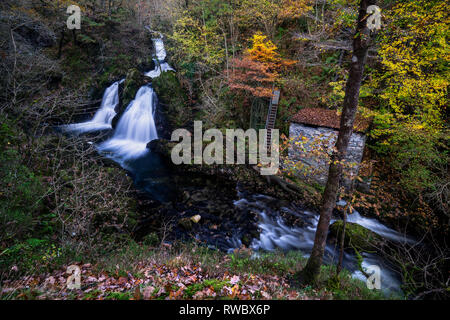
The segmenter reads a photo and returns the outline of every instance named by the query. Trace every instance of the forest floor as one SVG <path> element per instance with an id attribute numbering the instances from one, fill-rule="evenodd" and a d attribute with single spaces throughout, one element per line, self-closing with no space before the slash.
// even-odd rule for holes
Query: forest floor
<path id="1" fill-rule="evenodd" d="M 297 273 L 307 261 L 297 253 L 293 252 L 287 253 L 280 252 L 256 254 L 247 248 L 228 254 L 191 244 L 177 243 L 173 245 L 166 244 L 161 247 L 156 248 L 135 244 L 109 257 L 105 257 L 92 263 L 85 261 L 73 262 L 80 270 L 80 288 L 70 290 L 67 285 L 70 275 L 67 271 L 67 265 L 47 273 L 24 276 L 17 279 L 4 281 L 0 290 L 0 300 L 16 299 L 35 300 L 57 299 L 70 300 L 76 299 L 90 300 L 214 299 L 231 299 L 242 300 L 265 299 L 300 300 L 325 299 L 387 299 L 380 291 L 367 289 L 364 282 L 351 278 L 349 272 L 343 271 L 338 282 L 334 281 L 335 267 L 323 266 L 320 279 L 321 285 L 315 288 L 300 285 L 295 281 Z"/>

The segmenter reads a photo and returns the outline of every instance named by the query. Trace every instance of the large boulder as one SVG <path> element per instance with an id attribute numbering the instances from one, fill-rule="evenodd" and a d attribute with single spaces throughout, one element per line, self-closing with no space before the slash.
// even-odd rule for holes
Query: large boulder
<path id="1" fill-rule="evenodd" d="M 157 78 L 153 79 L 152 84 L 160 102 L 163 106 L 169 122 L 170 127 L 174 128 L 178 128 L 182 127 L 191 120 L 192 114 L 189 106 L 188 105 L 188 99 L 185 91 L 175 73 L 171 71 L 164 72 Z"/>
<path id="2" fill-rule="evenodd" d="M 171 159 L 171 154 L 172 148 L 178 143 L 163 139 L 157 139 L 151 141 L 147 144 L 147 148 L 153 153 L 154 153 L 158 154 L 164 158 L 164 159 L 169 160 Z"/>
<path id="3" fill-rule="evenodd" d="M 128 71 L 124 84 L 123 93 L 122 98 L 124 107 L 126 108 L 130 102 L 134 99 L 138 90 L 144 85 L 149 83 L 150 79 L 144 75 L 137 69 L 133 68 Z"/>
<path id="4" fill-rule="evenodd" d="M 385 244 L 382 237 L 371 231 L 357 224 L 347 222 L 346 225 L 344 241 L 344 249 L 355 249 L 359 251 L 374 251 L 382 248 Z M 338 220 L 333 223 L 329 228 L 330 232 L 329 236 L 330 240 L 335 242 L 340 243 L 340 240 L 344 224 L 342 220 Z"/>

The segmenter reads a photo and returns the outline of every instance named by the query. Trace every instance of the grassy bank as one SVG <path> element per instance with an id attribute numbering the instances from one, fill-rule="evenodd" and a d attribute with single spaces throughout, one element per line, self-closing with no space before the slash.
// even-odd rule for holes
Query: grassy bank
<path id="1" fill-rule="evenodd" d="M 1 299 L 106 299 L 125 300 L 156 299 L 298 299 L 302 300 L 317 299 L 376 299 L 399 298 L 384 296 L 380 291 L 367 289 L 364 282 L 351 278 L 349 273 L 344 270 L 341 274 L 338 281 L 334 280 L 335 267 L 323 265 L 319 285 L 315 288 L 296 284 L 295 274 L 302 269 L 306 262 L 299 252 L 290 252 L 256 253 L 246 249 L 227 254 L 190 243 L 178 243 L 156 247 L 130 242 L 115 253 L 94 260 L 80 259 L 70 262 L 79 266 L 81 270 L 81 290 L 68 290 L 65 285 L 68 278 L 65 265 L 50 273 L 30 275 L 15 281 L 6 281 L 2 284 Z"/>

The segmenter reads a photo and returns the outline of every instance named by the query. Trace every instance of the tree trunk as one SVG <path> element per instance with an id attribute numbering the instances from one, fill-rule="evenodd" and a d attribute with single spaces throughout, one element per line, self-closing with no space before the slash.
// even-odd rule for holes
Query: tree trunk
<path id="1" fill-rule="evenodd" d="M 347 219 L 347 210 L 351 208 L 351 207 L 352 206 L 348 205 L 344 208 L 343 217 L 343 227 L 341 232 L 340 247 L 340 252 L 338 264 L 336 270 L 336 277 L 338 277 L 342 269 L 343 261 L 344 250 L 345 238 L 346 227 Z"/>
<path id="2" fill-rule="evenodd" d="M 314 244 L 311 255 L 302 273 L 303 279 L 306 283 L 316 283 L 320 272 L 332 211 L 336 204 L 337 194 L 342 173 L 342 162 L 345 158 L 348 146 L 353 130 L 353 126 L 358 104 L 359 94 L 370 38 L 370 32 L 367 26 L 367 6 L 376 4 L 376 0 L 361 0 L 359 9 L 358 22 L 353 43 L 353 54 L 347 82 L 338 138 L 336 144 L 336 148 L 331 157 L 328 178 L 322 200 L 322 207 L 320 212 L 320 216 L 316 232 Z"/>

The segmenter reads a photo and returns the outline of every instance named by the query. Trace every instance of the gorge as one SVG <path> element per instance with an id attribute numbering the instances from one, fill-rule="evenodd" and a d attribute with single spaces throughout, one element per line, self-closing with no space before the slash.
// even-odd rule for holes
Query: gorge
<path id="1" fill-rule="evenodd" d="M 200 213 L 202 222 L 210 221 L 214 225 L 221 225 L 215 232 L 211 230 L 211 223 L 205 224 L 199 223 L 192 230 L 192 222 L 189 227 L 177 226 L 176 231 L 182 238 L 194 231 L 196 240 L 206 244 L 210 248 L 232 252 L 243 245 L 243 241 L 258 254 L 258 250 L 301 250 L 307 257 L 311 250 L 318 221 L 318 214 L 292 203 L 285 203 L 267 195 L 253 194 L 237 186 L 235 192 L 225 192 L 221 210 L 229 213 L 215 217 L 208 209 L 210 205 L 206 197 L 198 190 L 193 192 L 194 205 L 188 208 L 184 207 L 176 209 L 177 205 L 172 210 L 179 211 L 174 215 L 181 219 L 188 219 L 190 214 Z M 160 106 L 155 92 L 150 84 L 143 85 L 120 117 L 115 130 L 111 126 L 112 119 L 116 114 L 115 109 L 118 104 L 118 87 L 125 79 L 114 83 L 105 90 L 102 103 L 92 120 L 86 122 L 64 126 L 65 131 L 79 134 L 101 130 L 113 130 L 108 140 L 99 142 L 97 148 L 100 153 L 121 165 L 133 178 L 137 187 L 148 193 L 150 197 L 164 203 L 173 199 L 173 192 L 183 192 L 175 189 L 171 170 L 163 162 L 157 154 L 153 154 L 147 147 L 148 143 L 159 138 L 155 123 L 155 112 Z M 365 281 L 366 277 L 360 269 L 377 264 L 381 269 L 381 278 L 383 290 L 388 293 L 400 293 L 400 279 L 391 264 L 375 253 L 362 253 L 362 263 L 353 252 L 349 251 L 344 253 L 344 267 L 352 272 L 352 276 Z M 398 243 L 410 243 L 414 241 L 385 226 L 375 219 L 362 217 L 356 210 L 348 216 L 348 221 L 364 227 L 386 239 Z M 152 39 L 155 49 L 154 60 L 156 68 L 145 73 L 146 77 L 157 78 L 164 72 L 172 72 L 176 71 L 166 62 L 166 53 L 162 38 Z M 339 255 L 339 250 L 336 244 L 330 243 L 326 246 L 325 263 L 336 263 Z M 298 225 L 291 226 L 282 218 L 288 215 L 302 222 Z"/>

